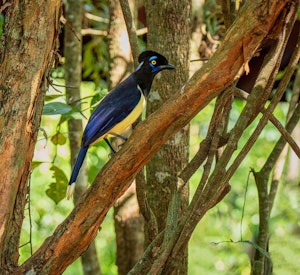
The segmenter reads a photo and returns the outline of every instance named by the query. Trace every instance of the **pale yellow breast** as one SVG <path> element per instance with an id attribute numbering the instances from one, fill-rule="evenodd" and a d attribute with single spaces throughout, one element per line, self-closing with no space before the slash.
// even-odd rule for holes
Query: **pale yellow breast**
<path id="1" fill-rule="evenodd" d="M 145 104 L 145 98 L 143 94 L 141 92 L 141 96 L 140 100 L 136 106 L 132 111 L 124 120 L 117 124 L 108 132 L 106 136 L 109 135 L 117 134 L 120 135 L 130 126 L 134 123 L 141 114 L 143 110 L 143 108 Z"/>

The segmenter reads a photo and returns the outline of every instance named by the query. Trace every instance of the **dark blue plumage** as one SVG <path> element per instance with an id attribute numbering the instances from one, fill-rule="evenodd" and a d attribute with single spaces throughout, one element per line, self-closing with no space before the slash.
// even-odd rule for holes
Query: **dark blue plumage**
<path id="1" fill-rule="evenodd" d="M 76 180 L 89 146 L 103 139 L 107 142 L 111 149 L 112 148 L 106 137 L 111 136 L 120 136 L 141 114 L 146 98 L 149 94 L 153 79 L 157 73 L 165 69 L 176 69 L 173 65 L 169 64 L 166 58 L 158 53 L 153 51 L 146 51 L 140 54 L 139 59 L 140 64 L 130 76 L 112 90 L 100 103 L 96 109 L 92 114 L 84 131 L 82 139 L 82 146 L 73 169 L 67 191 L 67 198 L 71 197 L 74 191 Z"/>
<path id="2" fill-rule="evenodd" d="M 81 147 L 81 148 L 77 157 L 75 164 L 73 168 L 71 177 L 69 182 L 75 182 L 85 157 L 89 146 L 84 146 L 86 147 Z"/>
<path id="3" fill-rule="evenodd" d="M 128 116 L 141 99 L 141 93 L 137 87 L 136 83 L 132 74 L 130 76 L 111 91 L 101 102 L 98 108 L 93 112 L 85 129 L 82 140 L 82 146 L 87 146 L 93 143 L 98 140 L 101 136 L 105 135 L 111 128 L 120 122 Z M 126 93 L 123 91 L 126 90 Z"/>

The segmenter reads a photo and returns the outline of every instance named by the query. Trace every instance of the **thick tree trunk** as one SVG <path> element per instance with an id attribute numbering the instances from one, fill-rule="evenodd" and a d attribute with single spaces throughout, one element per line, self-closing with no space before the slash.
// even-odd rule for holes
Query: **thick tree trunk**
<path id="1" fill-rule="evenodd" d="M 30 174 L 30 167 L 37 135 L 39 128 L 45 93 L 47 88 L 46 78 L 51 67 L 57 45 L 57 38 L 59 30 L 58 24 L 60 16 L 60 0 L 42 1 L 33 0 L 29 2 L 11 1 L 4 11 L 5 23 L 1 44 L 0 71 L 0 126 L 1 130 L 0 137 L 0 170 L 2 175 L 0 179 L 0 241 L 1 245 L 0 254 L 0 274 L 6 274 L 11 267 L 17 266 L 19 254 L 18 255 L 20 233 L 23 219 L 23 212 L 28 191 L 27 181 Z"/>
<path id="2" fill-rule="evenodd" d="M 189 44 L 191 32 L 191 0 L 185 0 L 155 1 L 151 1 L 146 1 L 146 9 L 148 33 L 147 40 L 149 49 L 156 50 L 166 56 L 170 62 L 176 66 L 176 73 L 172 72 L 163 74 L 154 84 L 147 105 L 147 113 L 148 115 L 154 112 L 176 91 L 185 84 L 188 79 L 189 65 Z M 189 127 L 188 125 L 183 128 L 167 141 L 160 151 L 156 153 L 146 167 L 147 182 L 146 187 L 149 205 L 156 217 L 159 233 L 166 227 L 167 214 L 172 196 L 177 188 L 177 176 L 181 170 L 185 167 L 188 162 L 189 150 Z M 173 270 L 172 274 L 187 274 L 187 248 L 182 253 L 180 259 L 176 259 L 179 268 Z M 181 199 L 181 211 L 185 210 L 188 204 L 188 185 L 186 185 L 182 193 Z M 152 232 L 147 232 L 149 236 L 153 235 Z M 146 231 L 148 230 L 146 224 Z"/>
<path id="3" fill-rule="evenodd" d="M 69 104 L 76 102 L 79 109 L 81 105 L 77 103 L 80 99 L 80 89 L 82 70 L 82 35 L 81 35 L 83 11 L 82 1 L 74 0 L 68 0 L 65 5 L 65 12 L 66 22 L 64 32 L 64 46 L 65 68 L 65 74 L 66 92 L 67 100 Z M 76 119 L 70 119 L 68 122 L 68 132 L 70 144 L 71 158 L 71 165 L 74 166 L 78 154 L 81 146 L 81 138 L 83 129 L 82 120 Z M 92 275 L 101 274 L 95 243 L 93 241 L 88 248 L 81 256 L 82 267 L 85 275 Z M 77 181 L 74 197 L 74 203 L 77 202 L 87 189 L 88 185 L 88 179 L 86 166 L 85 162 L 81 168 Z"/>

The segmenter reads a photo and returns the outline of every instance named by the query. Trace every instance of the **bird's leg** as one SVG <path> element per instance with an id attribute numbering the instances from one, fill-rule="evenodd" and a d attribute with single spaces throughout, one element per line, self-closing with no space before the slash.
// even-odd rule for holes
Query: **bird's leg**
<path id="1" fill-rule="evenodd" d="M 113 133 L 110 134 L 121 139 L 124 141 L 127 141 L 127 138 L 121 135 Z"/>
<path id="2" fill-rule="evenodd" d="M 115 154 L 116 152 L 112 145 L 110 143 L 108 139 L 106 138 L 104 138 L 105 141 L 111 150 L 112 154 Z"/>
<path id="3" fill-rule="evenodd" d="M 121 135 L 115 133 L 111 133 L 111 135 L 112 135 L 123 140 L 124 142 L 118 145 L 118 148 L 122 147 L 127 140 L 127 138 Z"/>

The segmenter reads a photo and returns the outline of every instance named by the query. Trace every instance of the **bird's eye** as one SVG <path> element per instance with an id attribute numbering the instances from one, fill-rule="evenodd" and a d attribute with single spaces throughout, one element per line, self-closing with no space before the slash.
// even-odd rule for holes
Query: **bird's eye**
<path id="1" fill-rule="evenodd" d="M 152 60 L 151 63 L 152 65 L 156 65 L 157 61 L 156 63 L 156 60 Z"/>

